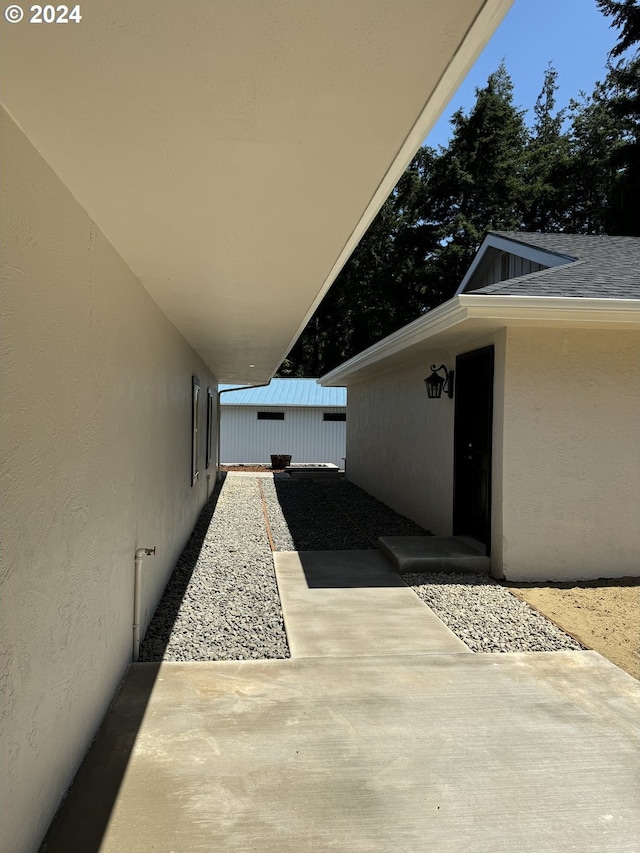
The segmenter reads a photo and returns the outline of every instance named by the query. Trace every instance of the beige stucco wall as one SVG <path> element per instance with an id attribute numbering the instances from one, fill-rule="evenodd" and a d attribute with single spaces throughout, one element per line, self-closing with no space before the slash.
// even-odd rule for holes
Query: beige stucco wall
<path id="1" fill-rule="evenodd" d="M 510 329 L 508 333 L 505 383 L 503 536 L 501 550 L 502 569 L 509 579 L 563 579 L 611 577 L 640 573 L 640 336 L 633 331 Z"/>
<path id="2" fill-rule="evenodd" d="M 433 349 L 417 359 L 350 386 L 348 390 L 347 453 L 347 477 L 368 492 L 437 535 L 451 535 L 453 515 L 453 457 L 454 401 L 445 396 L 438 400 L 429 400 L 423 380 L 430 374 L 430 365 L 443 363 L 454 369 L 456 355 L 490 345 L 495 347 L 494 406 L 494 447 L 502 441 L 505 330 L 494 333 L 471 339 L 450 349 Z M 502 468 L 499 453 L 493 454 L 492 516 L 495 530 L 501 531 Z"/>
<path id="3" fill-rule="evenodd" d="M 434 352 L 426 358 L 348 387 L 347 455 L 346 474 L 348 478 L 386 504 L 439 535 L 451 535 L 453 461 L 453 401 L 445 397 L 437 401 L 428 399 L 424 382 L 430 363 L 451 363 L 448 353 Z"/>
<path id="4" fill-rule="evenodd" d="M 146 626 L 183 545 L 215 480 L 213 468 L 206 477 L 203 444 L 200 482 L 190 487 L 191 423 L 191 376 L 198 374 L 204 394 L 215 379 L 152 300 L 116 252 L 8 116 L 2 111 L 3 356 L 2 361 L 2 652 L 2 852 L 19 853 L 35 850 L 130 660 L 132 642 L 134 549 L 156 545 L 157 556 L 146 559 L 143 570 L 143 613 Z M 204 443 L 206 406 L 202 405 L 200 434 Z"/>
<path id="5" fill-rule="evenodd" d="M 494 531 L 501 532 L 502 460 L 501 453 L 505 331 L 500 330 L 492 334 L 474 338 L 453 348 L 431 350 L 416 360 L 380 373 L 374 377 L 349 386 L 349 412 L 347 422 L 347 477 L 369 493 L 439 536 L 451 536 L 453 521 L 453 447 L 454 401 L 445 396 L 438 400 L 428 399 L 424 379 L 430 374 L 430 364 L 446 364 L 450 369 L 455 367 L 456 355 L 491 345 L 495 348 L 492 520 Z"/>
<path id="6" fill-rule="evenodd" d="M 492 571 L 511 580 L 586 579 L 640 574 L 640 337 L 636 332 L 596 329 L 508 328 L 449 350 L 433 351 L 418 361 L 398 367 L 349 387 L 349 418 L 347 426 L 347 476 L 370 493 L 440 536 L 452 533 L 453 442 L 454 404 L 452 400 L 428 401 L 422 381 L 431 362 L 454 365 L 456 355 L 493 343 L 495 350 L 492 482 Z"/>

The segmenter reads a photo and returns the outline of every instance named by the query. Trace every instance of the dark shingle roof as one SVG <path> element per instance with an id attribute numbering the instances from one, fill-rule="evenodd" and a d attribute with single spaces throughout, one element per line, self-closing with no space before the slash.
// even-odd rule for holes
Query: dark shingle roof
<path id="1" fill-rule="evenodd" d="M 516 232 L 489 232 L 491 234 L 568 258 L 566 263 L 537 272 L 504 281 L 474 290 L 476 294 L 547 296 L 589 298 L 640 299 L 640 237 L 628 237 Z"/>

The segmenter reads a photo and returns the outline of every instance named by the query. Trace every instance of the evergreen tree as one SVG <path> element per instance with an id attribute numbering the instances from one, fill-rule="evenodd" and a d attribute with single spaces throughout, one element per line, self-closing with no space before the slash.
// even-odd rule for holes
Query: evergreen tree
<path id="1" fill-rule="evenodd" d="M 503 62 L 497 71 L 490 75 L 484 88 L 476 90 L 476 101 L 468 116 L 460 109 L 452 117 L 453 132 L 451 141 L 435 165 L 429 190 L 435 214 L 439 222 L 442 245 L 437 262 L 442 278 L 442 290 L 448 296 L 452 295 L 487 231 L 492 229 L 507 230 L 520 227 L 523 213 L 525 148 L 527 135 L 522 112 L 513 104 L 513 84 Z"/>
<path id="2" fill-rule="evenodd" d="M 567 135 L 569 154 L 567 178 L 564 188 L 565 230 L 571 233 L 585 233 L 594 234 L 605 233 L 615 171 L 611 163 L 611 153 L 620 142 L 620 128 L 610 109 L 605 85 L 598 83 L 590 97 L 582 95 L 581 100 L 572 100 L 569 107 L 570 117 L 570 128 Z"/>
<path id="3" fill-rule="evenodd" d="M 566 198 L 570 182 L 570 151 L 569 138 L 563 131 L 564 111 L 555 112 L 555 94 L 558 88 L 556 69 L 551 64 L 545 73 L 542 89 L 534 106 L 534 123 L 527 143 L 524 174 L 525 191 L 523 197 L 524 212 L 523 223 L 524 230 L 539 231 L 558 231 L 567 225 L 567 215 Z"/>
<path id="4" fill-rule="evenodd" d="M 615 176 L 607 212 L 607 226 L 609 233 L 640 236 L 640 18 L 640 6 L 636 0 L 597 0 L 597 5 L 604 14 L 613 18 L 612 25 L 621 29 L 619 40 L 610 53 L 607 78 L 605 84 L 608 107 L 613 118 L 620 123 L 622 134 L 620 142 L 611 152 L 609 161 L 615 172 Z"/>
<path id="5" fill-rule="evenodd" d="M 596 0 L 597 5 L 603 15 L 614 18 L 611 25 L 621 30 L 618 42 L 610 52 L 610 58 L 620 58 L 626 51 L 636 47 L 640 40 L 640 5 L 637 0 Z"/>

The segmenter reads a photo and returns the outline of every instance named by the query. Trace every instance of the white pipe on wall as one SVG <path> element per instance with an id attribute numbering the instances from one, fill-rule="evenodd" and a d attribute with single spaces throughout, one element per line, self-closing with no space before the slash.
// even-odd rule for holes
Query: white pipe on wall
<path id="1" fill-rule="evenodd" d="M 134 574 L 134 610 L 133 633 L 133 662 L 138 661 L 140 645 L 141 598 L 140 594 L 141 580 L 141 570 L 144 557 L 150 555 L 155 555 L 156 550 L 155 546 L 152 548 L 140 548 L 135 551 Z"/>

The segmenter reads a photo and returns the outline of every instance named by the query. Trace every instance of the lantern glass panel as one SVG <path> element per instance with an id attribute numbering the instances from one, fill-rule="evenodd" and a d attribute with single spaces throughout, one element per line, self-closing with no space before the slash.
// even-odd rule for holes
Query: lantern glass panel
<path id="1" fill-rule="evenodd" d="M 440 375 L 433 371 L 426 381 L 428 397 L 433 399 L 437 399 L 441 397 L 443 387 L 445 380 Z"/>

